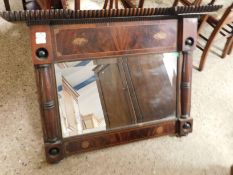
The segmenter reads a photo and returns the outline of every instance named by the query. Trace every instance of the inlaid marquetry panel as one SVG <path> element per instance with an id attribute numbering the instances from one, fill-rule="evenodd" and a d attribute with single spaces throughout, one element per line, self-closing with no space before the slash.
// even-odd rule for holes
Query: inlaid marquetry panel
<path id="1" fill-rule="evenodd" d="M 62 27 L 58 26 L 53 26 L 53 36 L 55 59 L 59 61 L 71 60 L 79 58 L 81 59 L 92 58 L 106 57 L 116 55 L 116 56 L 124 54 L 148 53 L 169 52 L 176 50 L 177 36 L 177 27 L 173 27 L 177 25 L 177 20 L 165 20 L 163 21 L 129 22 L 125 23 L 115 22 L 116 23 L 94 24 L 86 25 L 82 24 L 63 26 Z"/>

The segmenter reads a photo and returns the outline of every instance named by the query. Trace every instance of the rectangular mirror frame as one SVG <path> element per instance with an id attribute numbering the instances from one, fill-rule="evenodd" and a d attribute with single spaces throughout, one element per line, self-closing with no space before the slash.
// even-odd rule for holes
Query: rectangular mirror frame
<path id="1" fill-rule="evenodd" d="M 121 144 L 144 139 L 166 135 L 177 135 L 182 136 L 192 132 L 192 119 L 190 116 L 191 94 L 192 62 L 192 52 L 195 47 L 197 32 L 197 17 L 176 17 L 170 19 L 147 19 L 136 21 L 132 21 L 128 17 L 129 21 L 110 22 L 64 25 L 30 25 L 30 31 L 33 63 L 35 67 L 35 71 L 39 97 L 44 138 L 46 156 L 48 163 L 55 163 L 61 160 L 66 156 L 83 152 Z M 58 62 L 105 58 L 129 55 L 155 53 L 166 53 L 169 52 L 179 52 L 177 76 L 177 113 L 175 119 L 153 121 L 127 127 L 83 135 L 80 135 L 67 138 L 63 138 L 62 135 L 59 113 L 56 86 L 54 64 Z M 77 30 L 84 28 L 87 31 L 96 32 L 96 38 L 98 34 L 105 37 L 111 37 L 106 39 L 113 39 L 111 35 L 107 35 L 108 33 L 115 33 L 115 42 L 119 46 L 114 50 L 110 45 L 104 45 L 101 41 L 93 42 L 91 37 L 78 40 L 75 44 L 84 45 L 84 49 L 79 53 L 74 53 L 70 45 L 75 38 L 70 38 L 69 34 L 65 35 L 67 38 L 67 43 L 61 42 L 57 36 L 61 32 L 65 32 L 72 29 Z M 153 43 L 143 30 L 145 29 L 152 31 L 159 28 L 159 32 L 155 32 L 152 37 L 160 44 L 152 46 Z M 139 40 L 137 41 L 139 46 L 135 46 L 130 42 L 134 33 L 138 33 Z M 46 59 L 40 58 L 38 52 L 41 48 L 46 49 L 47 55 Z M 131 38 L 123 34 L 127 30 L 133 33 Z M 167 37 L 167 33 L 172 31 L 175 37 Z M 92 50 L 97 44 L 100 49 L 95 52 Z M 129 44 L 125 44 L 119 39 L 123 37 Z M 90 41 L 90 47 L 85 47 L 86 41 Z M 136 32 L 140 26 L 140 32 Z M 118 32 L 112 32 L 117 28 Z"/>

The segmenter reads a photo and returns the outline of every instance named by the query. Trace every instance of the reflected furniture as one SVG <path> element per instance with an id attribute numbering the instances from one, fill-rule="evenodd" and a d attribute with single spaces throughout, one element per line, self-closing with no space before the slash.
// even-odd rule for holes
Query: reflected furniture
<path id="1" fill-rule="evenodd" d="M 151 8 L 145 9 L 136 8 L 128 9 L 93 10 L 72 11 L 68 10 L 32 11 L 10 12 L 0 12 L 1 17 L 9 21 L 26 21 L 29 26 L 32 52 L 32 59 L 35 70 L 40 106 L 47 162 L 55 163 L 70 155 L 144 139 L 166 135 L 173 135 L 184 136 L 191 132 L 193 127 L 193 120 L 190 114 L 191 106 L 192 62 L 192 53 L 196 44 L 198 17 L 199 13 L 206 13 L 218 10 L 222 6 L 206 6 L 202 7 Z M 91 105 L 98 97 L 102 110 L 106 126 L 104 130 L 83 134 L 79 134 L 69 137 L 64 137 L 63 131 L 60 95 L 63 95 L 65 103 L 70 110 L 66 110 L 71 116 L 73 112 L 69 104 L 74 104 L 80 109 L 80 96 L 90 106 L 85 106 L 86 113 L 80 113 L 76 111 L 78 119 L 70 124 L 70 128 L 78 126 L 82 129 L 89 129 L 99 125 L 96 116 L 90 110 L 96 105 Z M 82 95 L 80 87 L 87 87 L 86 77 L 82 71 L 89 64 L 87 74 L 90 75 L 95 90 L 96 98 L 88 99 L 91 93 L 85 91 L 86 96 Z M 73 62 L 79 62 L 66 71 L 65 67 Z M 73 77 L 68 76 L 73 69 L 78 70 Z M 78 80 L 82 83 L 74 87 L 73 81 Z M 59 74 L 58 67 L 65 70 Z M 83 122 L 79 123 L 75 124 L 78 120 Z M 63 88 L 58 88 L 60 83 Z M 72 98 L 75 102 L 70 102 Z"/>

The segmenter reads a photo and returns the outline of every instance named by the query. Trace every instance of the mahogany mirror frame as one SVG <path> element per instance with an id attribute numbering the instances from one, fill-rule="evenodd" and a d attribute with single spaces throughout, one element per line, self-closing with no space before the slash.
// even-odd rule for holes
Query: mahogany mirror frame
<path id="1" fill-rule="evenodd" d="M 144 48 L 140 49 L 138 54 L 175 52 L 179 52 L 177 76 L 177 105 L 176 118 L 169 120 L 160 120 L 153 122 L 143 123 L 139 125 L 104 131 L 84 135 L 80 135 L 67 138 L 62 138 L 62 131 L 60 121 L 58 105 L 58 97 L 56 87 L 54 64 L 58 62 L 84 60 L 90 57 L 95 59 L 104 58 L 108 59 L 108 57 L 130 55 L 135 51 L 133 49 L 128 51 L 111 52 L 110 54 L 106 55 L 106 53 L 99 53 L 95 55 L 91 55 L 87 53 L 77 55 L 67 57 L 57 54 L 55 35 L 61 29 L 67 29 L 71 27 L 70 25 L 30 25 L 30 31 L 33 63 L 35 67 L 35 71 L 38 89 L 42 123 L 44 136 L 46 158 L 49 163 L 55 163 L 72 154 L 93 150 L 134 141 L 144 139 L 166 135 L 178 135 L 182 136 L 192 132 L 193 121 L 190 115 L 191 93 L 192 61 L 192 52 L 195 46 L 197 33 L 197 17 L 170 17 L 167 19 L 148 19 L 141 21 L 131 21 L 132 19 L 128 18 L 123 21 L 116 22 L 111 22 L 106 19 L 101 25 L 111 26 L 118 25 L 135 25 L 136 29 L 138 25 L 147 23 L 149 25 L 158 26 L 162 21 L 168 28 L 172 25 L 176 32 L 174 35 L 176 35 L 175 40 L 171 41 L 167 41 L 167 47 L 155 47 L 149 50 Z M 36 44 L 36 32 L 46 32 L 46 43 L 42 44 Z M 41 48 L 48 50 L 48 56 L 45 60 L 38 57 L 37 52 Z M 93 24 L 97 29 L 99 25 L 91 22 L 90 24 L 72 24 L 73 28 L 78 27 L 93 28 Z"/>

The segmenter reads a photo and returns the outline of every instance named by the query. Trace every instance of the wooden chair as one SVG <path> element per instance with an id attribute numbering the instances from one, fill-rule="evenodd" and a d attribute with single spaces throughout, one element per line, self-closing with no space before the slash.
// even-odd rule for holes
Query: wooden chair
<path id="1" fill-rule="evenodd" d="M 201 71 L 202 71 L 206 62 L 207 57 L 208 53 L 209 52 L 214 40 L 218 34 L 220 34 L 225 37 L 227 37 L 227 41 L 224 47 L 223 52 L 221 56 L 223 59 L 226 55 L 230 55 L 232 53 L 233 41 L 233 2 L 225 11 L 220 19 L 218 19 L 213 16 L 208 16 L 208 18 L 204 20 L 208 23 L 206 24 L 208 24 L 214 28 L 209 38 L 208 39 L 201 35 L 199 31 L 199 34 L 202 38 L 206 40 L 207 43 L 206 44 L 204 48 L 198 47 L 199 48 L 203 51 L 200 62 L 199 69 Z"/>
<path id="2" fill-rule="evenodd" d="M 134 8 L 139 7 L 137 8 L 142 8 L 144 4 L 144 0 L 139 0 L 139 4 L 137 5 L 136 5 L 130 0 L 120 0 L 124 7 L 127 8 Z M 105 0 L 104 2 L 103 9 L 108 9 L 106 8 L 112 9 L 115 3 L 115 8 L 118 9 L 118 0 Z M 80 10 L 80 0 L 75 0 L 75 10 Z"/>
<path id="3" fill-rule="evenodd" d="M 23 9 L 26 10 L 37 10 L 41 9 L 39 5 L 36 1 L 30 0 L 31 1 L 22 0 Z M 9 0 L 4 0 L 5 9 L 8 11 L 11 11 L 11 9 L 10 5 Z"/>
<path id="4" fill-rule="evenodd" d="M 125 8 L 134 8 L 138 7 L 139 8 L 143 8 L 144 2 L 144 0 L 139 0 L 139 4 L 137 5 L 136 5 L 130 0 L 120 0 L 124 7 Z M 106 9 L 109 3 L 109 9 L 112 9 L 113 7 L 114 0 L 105 0 L 104 4 L 103 9 Z M 118 9 L 118 0 L 115 0 L 115 8 Z"/>
<path id="5" fill-rule="evenodd" d="M 198 6 L 202 5 L 202 1 L 204 0 L 193 0 L 191 3 L 190 0 L 175 0 L 173 4 L 173 6 L 176 6 L 180 3 L 185 6 Z M 208 15 L 205 15 L 201 17 L 199 21 L 198 30 L 198 35 L 199 33 L 202 29 L 204 25 L 204 22 L 208 19 Z M 212 0 L 207 4 L 210 5 L 214 5 L 214 4 L 216 0 Z"/>
<path id="6" fill-rule="evenodd" d="M 201 4 L 202 2 L 202 0 L 195 0 L 192 2 L 191 2 L 188 0 L 175 0 L 173 4 L 173 6 L 176 6 L 180 3 L 186 6 L 190 6 L 195 5 L 196 6 Z"/>
<path id="7" fill-rule="evenodd" d="M 67 0 L 36 0 L 36 2 L 40 5 L 41 9 L 61 9 L 66 8 L 66 6 Z"/>
<path id="8" fill-rule="evenodd" d="M 224 47 L 221 57 L 224 58 L 232 53 L 233 41 L 233 32 L 232 21 L 233 23 L 232 16 L 232 5 L 227 8 L 220 20 L 217 19 L 213 16 L 209 15 L 205 15 L 200 18 L 199 22 L 198 31 L 198 35 L 205 40 L 206 40 L 207 44 L 206 44 L 205 48 L 203 48 L 198 45 L 196 46 L 203 51 L 203 53 L 201 57 L 200 65 L 199 66 L 199 70 L 202 71 L 204 67 L 207 57 L 209 51 L 212 45 L 214 40 L 219 32 L 222 36 L 227 37 L 227 41 Z M 194 5 L 201 5 L 202 1 L 203 0 L 195 0 L 191 2 L 188 0 L 175 0 L 173 4 L 173 6 L 177 6 L 179 2 L 180 3 L 187 6 Z M 211 35 L 208 39 L 206 37 L 201 34 L 201 32 L 206 23 L 213 27 L 214 29 Z M 207 5 L 212 5 L 214 4 L 216 0 L 211 0 L 211 2 Z M 225 28 L 226 24 L 228 29 Z"/>
<path id="9" fill-rule="evenodd" d="M 22 0 L 23 9 L 26 10 L 33 10 L 50 9 L 61 9 L 66 7 L 66 1 L 68 0 Z M 4 0 L 5 8 L 8 11 L 12 10 L 11 9 L 10 5 L 9 0 Z"/>

